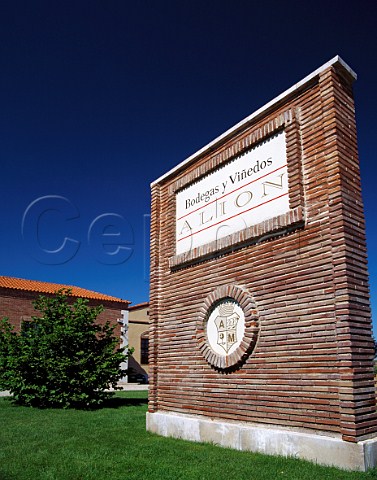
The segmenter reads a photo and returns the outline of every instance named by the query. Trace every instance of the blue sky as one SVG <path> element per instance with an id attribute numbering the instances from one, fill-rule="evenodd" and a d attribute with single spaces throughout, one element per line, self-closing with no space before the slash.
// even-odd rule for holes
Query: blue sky
<path id="1" fill-rule="evenodd" d="M 1 167 L 0 184 L 2 231 L 0 242 L 1 274 L 76 285 L 125 298 L 137 303 L 148 299 L 148 217 L 150 210 L 150 183 L 210 141 L 338 54 L 357 72 L 358 78 L 354 86 L 363 194 L 366 215 L 371 291 L 373 310 L 377 311 L 377 256 L 375 249 L 377 234 L 374 212 L 376 201 L 376 93 L 376 38 L 377 4 L 373 1 L 348 2 L 256 1 L 107 1 L 15 1 L 0 6 L 0 145 Z M 117 252 L 117 242 L 124 246 Z"/>

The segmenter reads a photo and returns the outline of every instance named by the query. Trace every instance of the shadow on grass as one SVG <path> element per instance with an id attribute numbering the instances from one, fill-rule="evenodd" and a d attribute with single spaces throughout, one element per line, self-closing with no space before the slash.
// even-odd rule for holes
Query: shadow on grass
<path id="1" fill-rule="evenodd" d="M 110 394 L 109 398 L 105 399 L 100 405 L 94 405 L 90 406 L 82 405 L 73 405 L 65 408 L 60 406 L 54 405 L 43 405 L 43 406 L 36 404 L 31 407 L 41 410 L 51 409 L 54 410 L 71 410 L 92 411 L 99 410 L 107 408 L 112 409 L 116 409 L 124 407 L 140 406 L 148 404 L 148 398 L 129 398 L 121 396 L 113 396 Z M 11 396 L 6 397 L 2 397 L 2 401 L 12 404 L 15 407 L 21 407 L 26 406 L 16 400 Z M 0 476 L 0 480 L 6 480 L 1 475 Z"/>
<path id="2" fill-rule="evenodd" d="M 148 399 L 146 398 L 129 398 L 114 396 L 115 397 L 111 397 L 103 403 L 103 404 L 100 408 L 110 408 L 115 409 L 127 406 L 136 406 L 147 405 L 148 403 Z"/>

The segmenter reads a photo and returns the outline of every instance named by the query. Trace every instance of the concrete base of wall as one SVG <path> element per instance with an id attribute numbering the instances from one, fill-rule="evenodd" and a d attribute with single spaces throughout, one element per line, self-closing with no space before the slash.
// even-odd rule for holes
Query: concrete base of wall
<path id="1" fill-rule="evenodd" d="M 308 460 L 322 465 L 333 466 L 349 470 L 358 470 L 365 471 L 370 468 L 377 466 L 377 437 L 372 439 L 356 443 L 345 442 L 339 437 L 299 432 L 292 430 L 239 422 L 213 420 L 198 416 L 164 412 L 147 413 L 146 423 L 148 431 L 167 437 L 172 437 L 201 442 L 207 442 L 221 446 L 273 455 L 280 455 Z"/>

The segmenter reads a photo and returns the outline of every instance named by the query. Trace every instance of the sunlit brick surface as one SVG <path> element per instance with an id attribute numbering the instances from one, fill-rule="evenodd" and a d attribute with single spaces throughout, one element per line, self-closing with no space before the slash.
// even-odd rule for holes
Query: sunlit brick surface
<path id="1" fill-rule="evenodd" d="M 220 419 L 262 423 L 339 435 L 344 440 L 353 442 L 367 438 L 377 432 L 376 402 L 372 363 L 373 358 L 363 208 L 362 204 L 351 75 L 338 62 L 322 71 L 309 82 L 250 120 L 176 171 L 153 184 L 152 189 L 151 250 L 150 412 L 164 411 L 191 414 Z M 175 196 L 177 191 L 277 131 L 285 130 L 289 180 L 290 212 L 181 255 L 175 253 Z M 255 303 L 258 312 L 259 332 L 255 347 L 245 361 L 235 371 L 214 368 L 203 355 L 198 340 L 198 322 L 205 299 L 220 286 L 244 288 Z"/>

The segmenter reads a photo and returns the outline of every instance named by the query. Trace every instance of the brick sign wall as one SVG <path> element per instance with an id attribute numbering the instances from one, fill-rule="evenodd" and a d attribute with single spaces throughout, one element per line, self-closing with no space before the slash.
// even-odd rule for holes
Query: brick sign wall
<path id="1" fill-rule="evenodd" d="M 149 423 L 157 412 L 249 423 L 328 435 L 353 443 L 372 437 L 377 433 L 376 403 L 372 364 L 373 356 L 363 211 L 360 182 L 352 85 L 354 73 L 337 57 L 330 62 L 152 184 L 150 382 Z M 264 202 L 269 202 L 262 214 L 248 217 L 250 211 L 257 211 Z M 272 152 L 267 148 L 277 137 L 280 142 Z"/>

